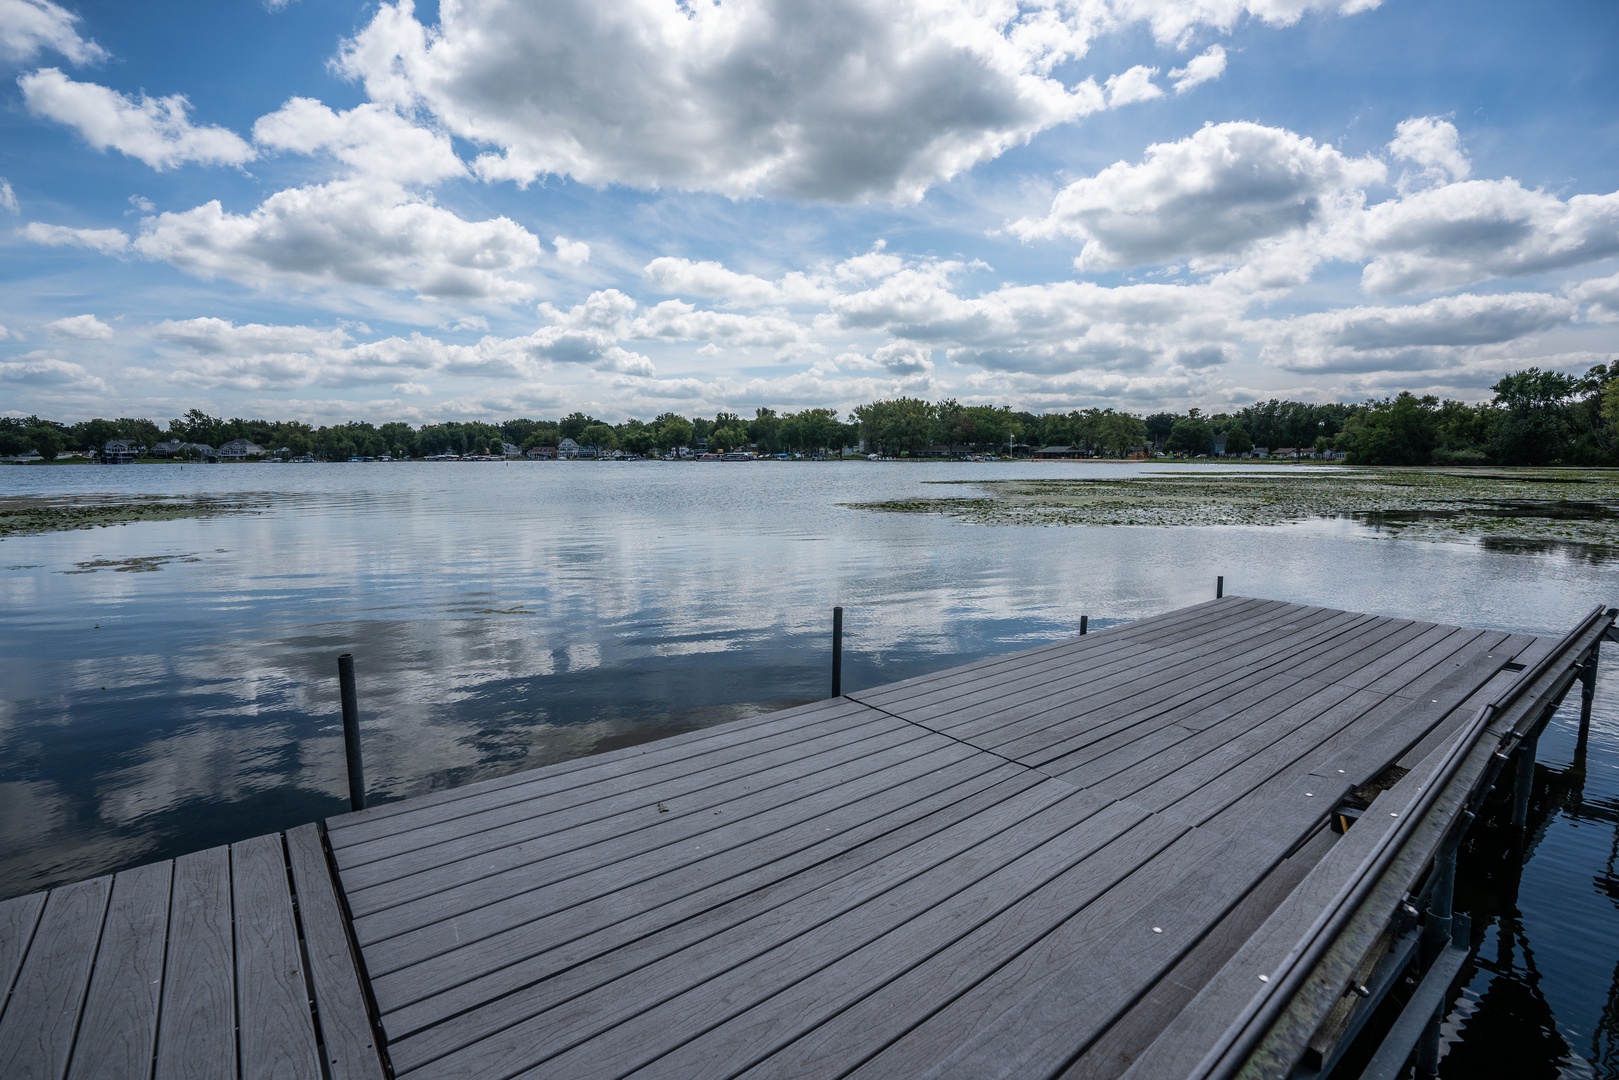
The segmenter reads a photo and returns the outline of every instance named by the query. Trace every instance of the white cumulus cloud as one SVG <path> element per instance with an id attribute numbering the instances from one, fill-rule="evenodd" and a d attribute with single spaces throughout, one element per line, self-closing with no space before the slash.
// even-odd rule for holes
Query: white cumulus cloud
<path id="1" fill-rule="evenodd" d="M 838 200 L 917 199 L 926 189 L 1049 128 L 1103 107 L 1102 95 L 1090 79 L 1069 86 L 1048 74 L 1057 60 L 1082 54 L 1096 25 L 1095 14 L 1069 2 L 1030 9 L 953 0 L 833 0 L 813 5 L 780 0 L 725 4 L 633 0 L 612 4 L 565 0 L 539 7 L 475 0 L 440 7 L 437 26 L 419 23 L 411 0 L 383 4 L 369 25 L 345 45 L 339 64 L 379 102 L 423 104 L 455 135 L 493 148 L 474 164 L 485 179 L 527 182 L 549 173 L 589 182 Z"/>
<path id="2" fill-rule="evenodd" d="M 1397 126 L 1395 139 L 1390 142 L 1388 149 L 1394 157 L 1411 162 L 1419 168 L 1421 177 L 1438 181 L 1454 181 L 1467 179 L 1471 172 L 1471 164 L 1461 147 L 1459 132 L 1451 122 L 1432 116 L 1406 119 Z"/>
<path id="3" fill-rule="evenodd" d="M 7 179 L 0 177 L 0 209 L 4 209 L 14 214 L 20 213 L 20 207 L 12 186 Z"/>
<path id="4" fill-rule="evenodd" d="M 52 358 L 44 358 L 13 362 L 0 363 L 0 382 L 58 391 L 110 393 L 108 384 L 79 364 Z"/>
<path id="5" fill-rule="evenodd" d="M 1362 273 L 1363 286 L 1371 293 L 1386 293 L 1453 288 L 1494 278 L 1521 276 L 1619 255 L 1619 191 L 1605 195 L 1576 194 L 1565 201 L 1549 193 L 1525 188 L 1513 179 L 1469 180 L 1431 188 L 1368 208 L 1358 227 L 1357 243 L 1368 262 Z"/>
<path id="6" fill-rule="evenodd" d="M 24 62 L 47 50 L 59 53 L 75 64 L 91 63 L 104 59 L 107 54 L 99 45 L 80 36 L 77 29 L 79 17 L 50 0 L 0 0 L 0 61 Z"/>
<path id="7" fill-rule="evenodd" d="M 127 250 L 130 246 L 130 240 L 127 234 L 118 229 L 101 229 L 79 228 L 35 222 L 31 222 L 21 231 L 25 238 L 33 242 L 48 246 L 67 246 L 87 248 L 106 254 L 114 254 Z"/>
<path id="8" fill-rule="evenodd" d="M 580 241 L 572 241 L 558 234 L 553 241 L 558 259 L 569 266 L 581 266 L 588 262 L 590 257 L 590 244 Z"/>
<path id="9" fill-rule="evenodd" d="M 1163 97 L 1165 92 L 1151 80 L 1159 73 L 1157 68 L 1144 65 L 1136 65 L 1126 71 L 1108 78 L 1105 84 L 1108 106 L 1116 108 L 1121 106 Z"/>
<path id="10" fill-rule="evenodd" d="M 540 256 L 540 240 L 507 217 L 471 222 L 426 199 L 384 182 L 349 180 L 279 191 L 246 215 L 227 212 L 217 200 L 183 212 L 162 214 L 145 220 L 135 246 L 140 253 L 203 276 L 221 276 L 258 286 L 280 283 L 306 289 L 337 283 L 413 291 L 421 296 L 513 302 L 527 298 L 533 289 L 521 276 Z"/>
<path id="11" fill-rule="evenodd" d="M 182 95 L 133 99 L 101 85 L 74 81 L 55 68 L 46 68 L 18 78 L 29 111 L 73 128 L 96 150 L 114 149 L 161 171 L 186 163 L 240 165 L 256 156 L 251 146 L 230 130 L 215 126 L 194 126 L 189 119 L 189 101 Z"/>
<path id="12" fill-rule="evenodd" d="M 1359 203 L 1363 186 L 1383 178 L 1385 167 L 1372 159 L 1350 159 L 1334 148 L 1285 130 L 1242 121 L 1206 126 L 1186 140 L 1149 146 L 1141 164 L 1120 162 L 1066 187 L 1056 196 L 1047 217 L 1016 222 L 1012 229 L 1026 238 L 1063 235 L 1085 241 L 1078 263 L 1081 269 L 1105 269 L 1157 264 L 1188 257 L 1228 262 L 1263 240 L 1310 227 Z"/>
<path id="13" fill-rule="evenodd" d="M 1507 344 L 1570 322 L 1576 305 L 1562 297 L 1526 292 L 1496 295 L 1458 295 L 1400 307 L 1358 306 L 1254 325 L 1255 334 L 1267 340 L 1261 356 L 1274 365 L 1296 371 L 1341 372 L 1404 371 L 1451 367 L 1475 356 L 1484 347 Z"/>
<path id="14" fill-rule="evenodd" d="M 1219 78 L 1225 71 L 1227 64 L 1227 54 L 1221 45 L 1215 44 L 1191 60 L 1183 67 L 1172 69 L 1169 73 L 1176 94 L 1182 94 L 1202 84 Z"/>
<path id="15" fill-rule="evenodd" d="M 467 173 L 446 135 L 418 126 L 393 110 L 369 103 L 338 113 L 317 100 L 295 96 L 276 111 L 260 118 L 253 127 L 254 142 L 272 149 L 306 154 L 329 153 L 356 174 L 375 176 L 404 183 L 430 184 Z"/>
<path id="16" fill-rule="evenodd" d="M 92 314 L 82 314 L 75 316 L 63 318 L 46 323 L 46 328 L 58 334 L 82 340 L 105 340 L 113 335 L 113 328 Z"/>

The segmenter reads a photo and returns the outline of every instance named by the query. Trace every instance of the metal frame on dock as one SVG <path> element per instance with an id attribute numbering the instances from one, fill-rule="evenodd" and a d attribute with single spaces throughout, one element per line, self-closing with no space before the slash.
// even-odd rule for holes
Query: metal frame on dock
<path id="1" fill-rule="evenodd" d="M 1415 1049 L 1418 1076 L 1436 1075 L 1439 1057 L 1439 1027 L 1450 987 L 1471 953 L 1469 926 L 1452 912 L 1457 850 L 1508 761 L 1515 761 L 1512 824 L 1520 835 L 1526 824 L 1538 737 L 1576 680 L 1583 683 L 1579 739 L 1582 747 L 1588 736 L 1600 645 L 1615 638 L 1614 622 L 1619 610 L 1597 607 L 1518 680 L 1504 698 L 1483 705 L 1437 761 L 1419 777 L 1414 774 L 1386 793 L 1392 797 L 1411 780 L 1408 803 L 1391 812 L 1383 799 L 1377 813 L 1390 815 L 1359 873 L 1347 880 L 1342 894 L 1327 906 L 1284 970 L 1272 978 L 1273 994 L 1260 1000 L 1205 1057 L 1207 1075 L 1317 1077 L 1331 1072 L 1361 1033 L 1372 1014 L 1403 979 L 1413 986 L 1409 999 L 1362 1074 L 1363 1080 L 1389 1080 L 1401 1074 Z"/>

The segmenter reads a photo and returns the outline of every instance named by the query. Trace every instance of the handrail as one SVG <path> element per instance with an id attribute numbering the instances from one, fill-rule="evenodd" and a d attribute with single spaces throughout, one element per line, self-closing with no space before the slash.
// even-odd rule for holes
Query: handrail
<path id="1" fill-rule="evenodd" d="M 1388 829 L 1384 829 L 1293 948 L 1193 1070 L 1192 1076 L 1229 1076 L 1249 1058 L 1343 928 L 1366 893 L 1370 891 L 1470 755 L 1490 721 L 1536 684 L 1605 617 L 1611 625 L 1615 614 L 1599 605 L 1558 641 L 1558 645 L 1518 677 L 1504 696 L 1479 708 L 1452 740 L 1433 768 L 1409 775 L 1388 791 L 1388 796 L 1405 787 L 1408 800 Z"/>

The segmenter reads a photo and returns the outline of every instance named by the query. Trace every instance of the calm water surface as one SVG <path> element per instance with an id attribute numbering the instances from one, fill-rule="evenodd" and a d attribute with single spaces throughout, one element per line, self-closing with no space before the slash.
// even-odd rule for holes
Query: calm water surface
<path id="1" fill-rule="evenodd" d="M 1106 529 L 974 526 L 943 518 L 853 511 L 844 502 L 960 493 L 925 481 L 1135 473 L 1164 467 L 1070 464 L 930 465 L 855 463 L 453 463 L 0 468 L 0 493 L 216 494 L 263 505 L 261 512 L 0 540 L 0 898 L 292 825 L 347 809 L 334 658 L 346 650 L 356 655 L 370 798 L 397 798 L 813 699 L 828 693 L 830 608 L 846 607 L 845 687 L 869 686 L 1071 635 L 1083 613 L 1098 628 L 1210 598 L 1217 573 L 1231 592 L 1515 631 L 1562 633 L 1597 603 L 1619 600 L 1619 569 L 1555 551 L 1516 555 L 1475 544 L 1408 541 L 1344 520 L 1268 528 Z M 1487 821 L 1470 847 L 1462 885 L 1482 949 L 1448 1025 L 1447 1075 L 1545 1075 L 1619 1077 L 1619 692 L 1619 678 L 1604 670 L 1582 778 L 1574 760 L 1575 712 L 1564 709 L 1542 740 L 1531 858 L 1519 874 L 1502 855 L 1506 838 Z"/>

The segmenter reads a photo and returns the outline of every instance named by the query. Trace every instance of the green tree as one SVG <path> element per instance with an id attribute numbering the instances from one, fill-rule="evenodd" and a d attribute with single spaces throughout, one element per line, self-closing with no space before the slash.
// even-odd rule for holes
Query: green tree
<path id="1" fill-rule="evenodd" d="M 656 431 L 656 445 L 666 451 L 691 445 L 694 439 L 694 427 L 691 421 L 674 413 L 665 413 L 656 418 L 654 424 Z"/>
<path id="2" fill-rule="evenodd" d="M 583 445 L 581 438 L 586 428 L 597 422 L 594 418 L 580 412 L 575 411 L 559 422 L 559 429 L 563 438 L 571 438 Z"/>
<path id="3" fill-rule="evenodd" d="M 1163 448 L 1170 453 L 1191 456 L 1209 453 L 1212 448 L 1212 432 L 1209 424 L 1200 414 L 1200 410 L 1193 408 L 1187 416 L 1180 417 L 1174 422 Z"/>
<path id="4" fill-rule="evenodd" d="M 118 422 L 98 418 L 75 424 L 69 429 L 68 438 L 74 446 L 84 449 L 93 458 L 99 458 L 104 451 L 105 443 L 121 438 Z"/>
<path id="5" fill-rule="evenodd" d="M 1401 392 L 1397 397 L 1369 401 L 1363 410 L 1354 414 L 1334 440 L 1336 445 L 1345 451 L 1350 464 L 1366 464 L 1408 466 L 1429 464 L 1440 440 L 1438 400 L 1430 394 L 1419 398 L 1408 392 Z"/>
<path id="6" fill-rule="evenodd" d="M 577 440 L 582 446 L 591 447 L 604 452 L 614 450 L 617 446 L 617 437 L 612 427 L 603 423 L 595 422 L 585 428 Z"/>
<path id="7" fill-rule="evenodd" d="M 63 448 L 66 440 L 63 430 L 58 426 L 49 422 L 42 421 L 27 430 L 28 446 L 38 453 L 45 463 L 52 462 Z"/>
<path id="8" fill-rule="evenodd" d="M 1579 380 L 1567 374 L 1534 367 L 1505 376 L 1493 386 L 1496 413 L 1489 440 L 1491 457 L 1500 464 L 1543 465 L 1562 458 L 1571 431 L 1569 402 L 1578 388 Z"/>
<path id="9" fill-rule="evenodd" d="M 887 455 L 908 455 L 935 441 L 937 437 L 937 408 L 923 399 L 901 398 L 889 401 L 880 401 L 856 407 L 854 415 L 869 446 Z"/>

